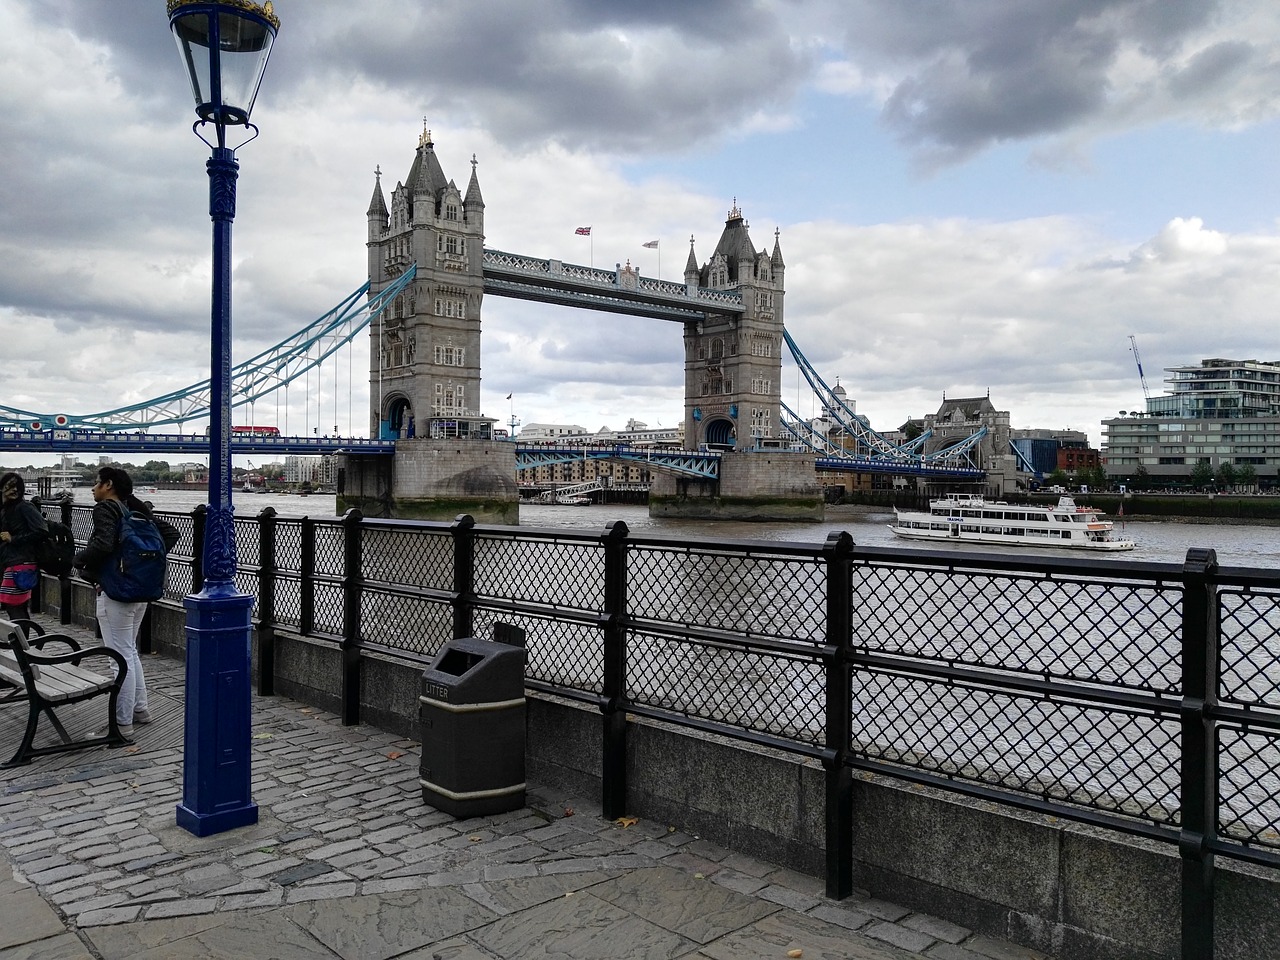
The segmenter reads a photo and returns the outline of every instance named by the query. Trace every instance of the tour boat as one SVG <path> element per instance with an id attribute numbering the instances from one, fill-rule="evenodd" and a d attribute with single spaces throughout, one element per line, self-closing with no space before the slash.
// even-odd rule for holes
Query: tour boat
<path id="1" fill-rule="evenodd" d="M 557 498 L 556 503 L 563 505 L 572 505 L 581 506 L 590 505 L 592 501 L 589 497 L 583 496 L 563 496 Z"/>
<path id="2" fill-rule="evenodd" d="M 1104 551 L 1134 550 L 1134 541 L 1113 536 L 1113 523 L 1094 507 L 1077 505 L 1071 496 L 1061 496 L 1055 507 L 988 501 L 980 495 L 956 494 L 930 501 L 929 512 L 895 509 L 896 522 L 889 527 L 895 535 L 908 539 Z"/>

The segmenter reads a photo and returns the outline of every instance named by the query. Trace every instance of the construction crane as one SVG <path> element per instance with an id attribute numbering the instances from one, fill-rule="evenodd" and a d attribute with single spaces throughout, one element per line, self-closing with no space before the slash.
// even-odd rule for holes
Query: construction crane
<path id="1" fill-rule="evenodd" d="M 1150 400 L 1149 388 L 1144 373 L 1135 335 L 1130 335 L 1131 348 L 1138 371 L 1145 400 Z"/>

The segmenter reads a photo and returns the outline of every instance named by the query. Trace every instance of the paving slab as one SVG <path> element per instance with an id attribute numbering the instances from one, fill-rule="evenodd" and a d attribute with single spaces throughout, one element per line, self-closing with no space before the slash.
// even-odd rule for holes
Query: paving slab
<path id="1" fill-rule="evenodd" d="M 0 950 L 0 960 L 96 960 L 81 941 L 72 933 L 65 931 L 53 937 Z"/>
<path id="2" fill-rule="evenodd" d="M 582 890 L 615 877 L 616 873 L 601 871 L 584 871 L 586 872 L 551 874 L 534 877 L 494 880 L 464 885 L 460 888 L 463 893 L 490 909 L 497 917 L 519 912 L 533 906 L 563 897 L 568 893 Z"/>
<path id="3" fill-rule="evenodd" d="M 124 942 L 128 939 L 117 935 L 122 928 L 103 928 L 89 932 L 90 938 L 105 960 L 243 960 L 268 957 L 272 960 L 317 960 L 334 956 L 311 936 L 292 923 L 278 911 L 223 912 L 210 926 L 185 928 L 184 936 L 171 933 L 173 921 L 148 921 L 131 925 L 138 942 L 153 942 L 153 946 L 140 950 Z"/>
<path id="4" fill-rule="evenodd" d="M 3 899 L 3 920 L 0 924 L 0 949 L 33 943 L 65 932 L 65 925 L 56 911 L 51 907 L 34 887 L 10 881 L 10 888 L 5 893 Z"/>
<path id="5" fill-rule="evenodd" d="M 547 958 L 583 960 L 616 960 L 622 956 L 630 960 L 669 960 L 686 955 L 695 943 L 587 893 L 569 895 L 498 920 L 471 934 L 480 946 L 503 960 L 543 960 Z"/>
<path id="6" fill-rule="evenodd" d="M 294 905 L 284 909 L 287 917 L 344 960 L 384 960 L 487 923 L 497 915 L 456 888 L 431 889 L 373 895 Z"/>
<path id="7" fill-rule="evenodd" d="M 748 927 L 742 929 L 704 947 L 693 956 L 711 958 L 715 960 L 777 960 L 793 950 L 801 950 L 804 960 L 916 960 L 920 955 L 875 942 L 854 932 L 825 923 L 819 919 L 787 910 L 781 910 Z"/>
<path id="8" fill-rule="evenodd" d="M 780 910 L 777 905 L 756 899 L 674 869 L 660 866 L 648 869 L 638 869 L 591 888 L 590 893 L 646 920 L 694 942 L 705 944 Z"/>

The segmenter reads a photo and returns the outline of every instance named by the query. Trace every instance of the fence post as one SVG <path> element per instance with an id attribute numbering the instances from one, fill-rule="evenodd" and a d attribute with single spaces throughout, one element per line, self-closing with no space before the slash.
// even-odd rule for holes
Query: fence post
<path id="1" fill-rule="evenodd" d="M 604 554 L 604 591 L 602 617 L 603 669 L 601 711 L 603 715 L 602 766 L 602 812 L 607 820 L 625 816 L 627 795 L 626 664 L 627 600 L 627 538 L 630 530 L 623 521 L 610 523 L 601 538 Z"/>
<path id="2" fill-rule="evenodd" d="M 59 578 L 59 622 L 63 625 L 68 625 L 72 623 L 73 591 L 71 577 L 67 575 Z M 70 530 L 72 529 L 72 512 L 73 501 L 70 496 L 64 496 L 59 505 L 61 523 Z"/>
<path id="3" fill-rule="evenodd" d="M 852 684 L 850 663 L 852 642 L 852 553 L 854 544 L 849 532 L 830 533 L 821 551 L 825 565 L 826 615 L 826 641 L 822 653 L 825 675 L 825 743 L 822 758 L 825 774 L 825 812 L 826 896 L 837 900 L 849 897 L 853 889 L 852 795 L 853 791 L 852 771 L 847 762 L 852 740 Z"/>
<path id="4" fill-rule="evenodd" d="M 474 530 L 475 522 L 472 516 L 463 514 L 456 517 L 450 528 L 454 547 L 453 639 L 461 639 L 473 636 L 474 593 L 475 583 Z"/>
<path id="5" fill-rule="evenodd" d="M 276 574 L 276 511 L 268 505 L 258 514 L 259 548 L 258 581 L 259 586 L 257 635 L 258 639 L 258 692 L 260 696 L 274 695 L 274 661 Z"/>
<path id="6" fill-rule="evenodd" d="M 346 511 L 341 521 L 344 531 L 344 566 L 342 582 L 343 612 L 341 651 L 342 655 L 342 720 L 344 727 L 360 723 L 360 655 L 362 576 L 362 512 L 353 508 Z"/>
<path id="7" fill-rule="evenodd" d="M 1182 786 L 1180 850 L 1181 860 L 1181 920 L 1182 960 L 1212 960 L 1214 953 L 1214 917 L 1215 857 L 1210 845 L 1217 831 L 1217 760 L 1215 723 L 1211 713 L 1217 704 L 1220 641 L 1215 578 L 1217 570 L 1216 552 L 1211 549 L 1193 548 L 1188 550 L 1183 569 L 1182 653 L 1183 695 L 1181 703 L 1181 770 Z"/>
<path id="8" fill-rule="evenodd" d="M 198 594 L 202 592 L 204 580 L 203 573 L 203 555 L 206 523 L 208 508 L 208 504 L 199 504 L 192 511 L 192 570 L 191 594 Z"/>
<path id="9" fill-rule="evenodd" d="M 45 581 L 44 571 L 38 568 L 36 582 L 31 591 L 28 603 L 28 610 L 31 615 L 44 613 L 43 596 Z M 38 496 L 31 498 L 31 503 L 43 517 L 45 512 Z M 0 573 L 4 572 L 0 568 Z"/>
<path id="10" fill-rule="evenodd" d="M 314 629 L 314 618 L 316 542 L 316 521 L 310 517 L 303 517 L 300 526 L 300 553 L 299 564 L 300 568 L 299 591 L 300 603 L 299 630 L 302 636 L 310 636 Z"/>

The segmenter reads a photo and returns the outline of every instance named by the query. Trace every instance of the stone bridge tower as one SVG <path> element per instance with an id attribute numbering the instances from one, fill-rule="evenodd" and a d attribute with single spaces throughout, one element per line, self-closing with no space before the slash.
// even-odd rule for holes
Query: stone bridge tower
<path id="1" fill-rule="evenodd" d="M 388 206 L 378 170 L 367 216 L 367 247 L 370 296 L 376 295 L 416 262 L 416 276 L 410 285 L 370 324 L 370 436 L 397 440 L 394 458 L 350 455 L 343 459 L 338 508 L 359 507 L 366 515 L 447 520 L 466 512 L 482 522 L 518 522 L 518 496 L 513 445 L 493 441 L 493 419 L 479 411 L 481 375 L 481 311 L 483 295 L 484 206 L 473 156 L 471 175 L 465 194 L 444 173 L 425 124 L 407 178 L 393 188 Z"/>
<path id="2" fill-rule="evenodd" d="M 685 323 L 685 446 L 723 451 L 717 482 L 679 478 L 656 470 L 652 476 L 649 505 L 652 516 L 765 520 L 822 519 L 823 501 L 812 454 L 792 452 L 782 433 L 780 415 L 785 267 L 776 230 L 772 252 L 752 246 L 747 224 L 735 200 L 711 258 L 700 267 L 691 241 L 684 276 L 687 287 L 740 291 L 744 310 L 740 313 L 707 313 L 703 320 Z"/>
<path id="3" fill-rule="evenodd" d="M 703 444 L 722 450 L 782 446 L 779 413 L 785 267 L 776 230 L 772 253 L 754 249 L 745 220 L 735 200 L 711 259 L 699 267 L 691 237 L 684 278 L 687 285 L 716 289 L 740 289 L 745 309 L 742 314 L 709 315 L 705 321 L 685 324 L 685 435 L 687 445 L 695 449 Z"/>
<path id="4" fill-rule="evenodd" d="M 416 279 L 370 327 L 371 428 L 374 436 L 405 439 L 415 437 L 489 437 L 493 421 L 480 416 L 480 321 L 483 290 L 484 207 L 473 158 L 471 176 L 465 195 L 445 175 L 435 153 L 430 132 L 424 129 L 406 180 L 394 187 L 388 209 L 378 176 L 368 212 L 368 272 L 371 297 L 392 282 L 411 264 L 417 262 Z"/>

